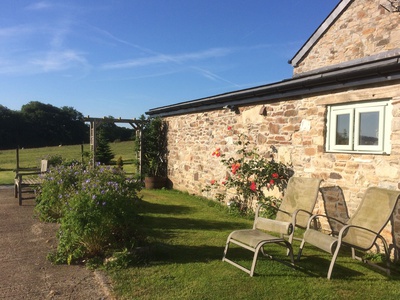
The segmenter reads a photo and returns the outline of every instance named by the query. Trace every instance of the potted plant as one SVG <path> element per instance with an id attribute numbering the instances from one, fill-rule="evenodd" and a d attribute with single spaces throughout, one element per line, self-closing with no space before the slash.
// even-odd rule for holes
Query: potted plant
<path id="1" fill-rule="evenodd" d="M 145 124 L 142 131 L 142 150 L 143 154 L 142 159 L 142 172 L 144 175 L 145 188 L 161 188 L 166 187 L 167 177 L 167 165 L 166 130 L 167 128 L 165 123 L 159 118 L 149 118 Z"/>

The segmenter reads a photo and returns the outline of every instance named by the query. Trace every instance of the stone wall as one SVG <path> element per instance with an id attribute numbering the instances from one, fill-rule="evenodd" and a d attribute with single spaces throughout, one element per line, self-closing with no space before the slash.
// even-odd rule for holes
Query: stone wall
<path id="1" fill-rule="evenodd" d="M 389 12 L 379 5 L 380 0 L 354 0 L 339 18 L 320 39 L 317 44 L 313 47 L 304 60 L 300 62 L 299 66 L 294 70 L 294 74 L 298 74 L 323 67 L 345 62 L 356 59 L 367 57 L 372 55 L 399 48 L 400 42 L 400 13 L 396 12 Z"/>
<path id="2" fill-rule="evenodd" d="M 235 132 L 247 134 L 256 144 L 261 153 L 268 153 L 272 144 L 278 149 L 277 160 L 292 164 L 296 176 L 324 178 L 322 186 L 338 185 L 342 188 L 350 216 L 355 211 L 366 188 L 370 186 L 376 186 L 397 189 L 400 175 L 400 83 L 392 86 L 369 88 L 339 92 L 327 95 L 316 95 L 312 97 L 265 103 L 267 115 L 259 115 L 262 105 L 245 107 L 241 107 L 239 114 L 224 109 L 207 112 L 195 113 L 164 118 L 168 124 L 168 147 L 169 151 L 168 166 L 169 178 L 176 189 L 211 198 L 213 195 L 201 191 L 213 179 L 219 180 L 225 177 L 226 171 L 219 159 L 211 154 L 217 147 L 229 157 L 235 154 Z M 349 154 L 343 153 L 328 153 L 324 151 L 326 119 L 326 105 L 337 103 L 348 103 L 371 99 L 392 99 L 393 113 L 391 140 L 392 148 L 390 155 Z M 386 236 L 391 236 L 392 229 L 400 234 L 400 205 L 398 206 L 393 229 L 390 225 L 385 230 Z M 324 206 L 320 195 L 315 211 L 324 213 Z M 396 235 L 397 243 L 400 247 L 400 235 Z M 227 130 L 228 126 L 232 126 L 233 130 Z M 390 238 L 388 243 L 393 244 Z"/>

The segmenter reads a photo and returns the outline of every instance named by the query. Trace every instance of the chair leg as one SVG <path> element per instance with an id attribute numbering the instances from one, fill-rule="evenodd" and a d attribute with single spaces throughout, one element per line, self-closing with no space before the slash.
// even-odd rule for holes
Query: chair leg
<path id="1" fill-rule="evenodd" d="M 300 245 L 299 251 L 297 255 L 296 261 L 299 261 L 301 257 L 303 248 L 305 243 L 305 240 L 303 239 Z"/>
<path id="2" fill-rule="evenodd" d="M 253 260 L 249 275 L 252 277 L 253 277 L 254 271 L 256 266 L 258 254 L 260 250 L 260 249 L 263 245 L 264 244 L 260 245 L 255 249 L 254 253 Z"/>
<path id="3" fill-rule="evenodd" d="M 382 242 L 384 246 L 384 247 L 386 262 L 387 270 L 386 268 L 386 273 L 389 277 L 391 274 L 391 262 L 390 253 L 388 245 L 386 241 L 382 236 L 381 238 Z"/>
<path id="4" fill-rule="evenodd" d="M 19 206 L 23 205 L 22 204 L 22 186 L 20 183 L 18 186 L 18 196 Z"/>
<path id="5" fill-rule="evenodd" d="M 338 240 L 338 243 L 335 250 L 333 255 L 332 258 L 329 268 L 327 276 L 327 279 L 330 279 L 331 277 L 332 271 L 338 255 L 340 248 L 341 244 Z"/>
<path id="6" fill-rule="evenodd" d="M 224 261 L 228 250 L 230 241 L 230 237 L 228 237 L 224 251 L 222 259 L 222 261 Z"/>
<path id="7" fill-rule="evenodd" d="M 354 248 L 352 246 L 351 249 L 352 259 L 356 259 L 356 253 Z"/>
<path id="8" fill-rule="evenodd" d="M 291 246 L 293 241 L 294 230 L 289 236 L 288 241 L 290 244 Z M 287 256 L 291 255 L 290 254 L 290 248 L 287 248 Z M 293 255 L 293 248 L 292 250 L 292 257 Z"/>

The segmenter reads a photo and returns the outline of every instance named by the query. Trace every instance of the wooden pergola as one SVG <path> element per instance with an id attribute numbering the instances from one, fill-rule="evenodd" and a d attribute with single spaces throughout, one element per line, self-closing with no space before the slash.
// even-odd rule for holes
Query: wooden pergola
<path id="1" fill-rule="evenodd" d="M 95 118 L 88 116 L 84 118 L 84 121 L 90 123 L 90 150 L 92 154 L 91 164 L 94 165 L 96 161 L 96 157 L 97 141 L 96 139 L 97 129 L 101 124 L 106 123 L 121 123 L 130 124 L 136 131 L 136 138 L 139 139 L 139 143 L 140 147 L 138 152 L 136 154 L 139 161 L 138 168 L 138 172 L 141 176 L 142 152 L 142 126 L 144 123 L 144 121 L 134 119 L 110 118 L 106 117 L 100 118 Z"/>

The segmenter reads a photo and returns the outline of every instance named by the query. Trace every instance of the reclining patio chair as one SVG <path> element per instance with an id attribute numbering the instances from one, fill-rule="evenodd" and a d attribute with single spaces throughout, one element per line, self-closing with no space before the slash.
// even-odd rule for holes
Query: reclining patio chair
<path id="1" fill-rule="evenodd" d="M 340 249 L 342 245 L 351 247 L 352 254 L 352 258 L 362 261 L 385 271 L 390 276 L 390 258 L 389 249 L 386 241 L 380 234 L 383 229 L 388 222 L 395 208 L 400 195 L 400 191 L 386 189 L 375 187 L 369 187 L 366 192 L 357 210 L 344 225 L 340 230 L 337 235 L 331 235 L 317 230 L 311 227 L 312 221 L 317 218 L 326 217 L 325 215 L 313 215 L 309 220 L 308 225 L 301 243 L 297 259 L 300 259 L 305 242 L 311 244 L 333 255 L 331 261 L 327 276 L 330 280 L 332 271 Z M 383 268 L 357 256 L 355 250 L 367 251 L 375 246 L 379 248 L 377 243 L 377 239 L 381 240 L 386 256 L 387 268 Z"/>
<path id="2" fill-rule="evenodd" d="M 238 230 L 234 231 L 228 236 L 222 260 L 227 262 L 235 266 L 253 276 L 259 251 L 265 256 L 267 255 L 264 251 L 263 245 L 270 243 L 276 243 L 286 246 L 289 255 L 293 264 L 293 252 L 291 244 L 293 239 L 294 229 L 297 226 L 305 228 L 314 208 L 319 191 L 320 179 L 293 177 L 289 179 L 285 194 L 276 216 L 275 220 L 265 218 L 260 216 L 260 209 L 267 204 L 261 204 L 257 208 L 253 225 L 253 229 Z M 250 270 L 244 267 L 226 257 L 231 242 L 246 249 L 254 252 L 253 260 Z M 271 235 L 267 232 L 275 233 L 281 235 L 278 237 Z M 283 237 L 289 236 L 288 241 Z"/>
<path id="3" fill-rule="evenodd" d="M 346 224 L 349 219 L 348 211 L 344 195 L 342 189 L 338 186 L 328 186 L 320 188 L 320 192 L 322 196 L 324 204 L 325 213 L 327 217 L 327 220 L 331 229 L 331 235 L 337 235 L 342 227 Z"/>

